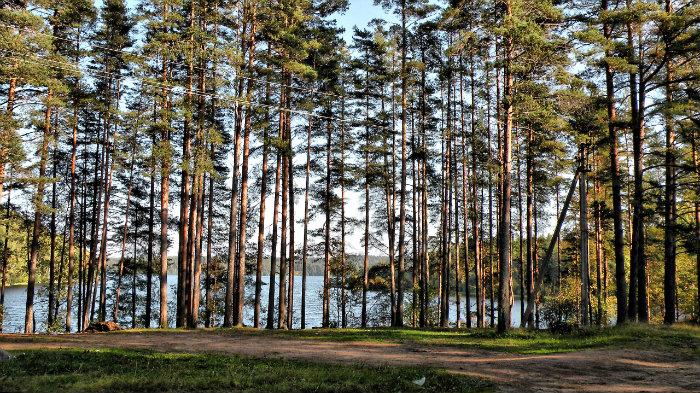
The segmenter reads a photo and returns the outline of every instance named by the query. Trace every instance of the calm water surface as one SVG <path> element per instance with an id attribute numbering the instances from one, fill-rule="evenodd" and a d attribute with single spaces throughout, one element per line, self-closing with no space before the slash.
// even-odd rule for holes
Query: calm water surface
<path id="1" fill-rule="evenodd" d="M 6 288 L 5 299 L 5 313 L 3 325 L 3 331 L 7 333 L 16 332 L 22 332 L 25 318 L 26 286 L 14 286 Z M 322 302 L 321 293 L 323 285 L 323 276 L 307 276 L 306 312 L 306 328 L 321 326 L 322 310 Z M 386 296 L 376 292 L 369 292 L 368 297 L 368 310 L 375 324 L 381 324 L 385 313 L 387 301 Z M 46 330 L 47 299 L 43 289 L 38 289 L 35 299 L 35 314 L 36 328 L 38 332 Z M 125 277 L 125 286 L 122 290 L 121 300 L 126 309 L 122 310 L 120 323 L 126 327 L 131 326 L 131 314 L 130 305 L 131 298 L 130 277 Z M 301 288 L 301 276 L 296 276 L 294 282 L 294 328 L 300 328 Z M 174 327 L 175 303 L 177 275 L 168 275 L 169 295 L 169 324 Z M 246 325 L 253 325 L 253 304 L 254 286 L 246 287 L 247 302 L 244 311 L 244 317 Z M 157 276 L 154 280 L 153 299 L 153 318 L 151 326 L 157 326 L 157 317 L 159 293 L 159 286 Z M 349 324 L 358 321 L 361 313 L 361 304 L 351 304 L 347 310 Z M 331 320 L 339 320 L 340 311 L 336 296 L 331 295 Z M 520 302 L 516 300 L 512 309 L 512 322 L 514 326 L 520 326 Z M 145 290 L 140 289 L 137 294 L 138 302 L 137 315 L 144 315 L 144 307 Z M 450 305 L 450 318 L 452 323 L 456 323 L 456 306 L 453 298 Z M 264 284 L 262 291 L 262 305 L 266 309 L 269 288 Z M 107 302 L 108 315 L 111 315 L 112 304 L 109 298 Z M 73 332 L 77 329 L 77 318 L 73 317 Z M 464 299 L 462 299 L 461 319 L 464 320 Z M 112 282 L 109 282 L 108 295 L 113 294 Z M 476 299 L 471 298 L 472 310 L 475 309 Z M 269 276 L 263 276 L 263 282 L 268 283 Z M 405 299 L 411 299 L 411 294 L 407 292 Z M 410 308 L 407 307 L 405 313 L 410 315 Z M 204 292 L 202 292 L 202 305 L 204 302 Z M 359 300 L 361 294 L 355 294 Z M 250 282 L 254 282 L 253 276 Z"/>

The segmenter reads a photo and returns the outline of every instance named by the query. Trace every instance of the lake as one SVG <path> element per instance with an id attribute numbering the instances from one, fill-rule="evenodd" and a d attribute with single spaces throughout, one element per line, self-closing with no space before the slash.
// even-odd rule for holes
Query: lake
<path id="1" fill-rule="evenodd" d="M 26 298 L 26 286 L 15 286 L 6 288 L 5 299 L 5 313 L 2 331 L 8 333 L 23 332 Z M 306 316 L 306 328 L 321 326 L 322 317 L 322 300 L 323 276 L 307 276 Z M 368 295 L 368 312 L 372 325 L 387 325 L 387 295 L 371 291 Z M 42 288 L 38 288 L 35 300 L 35 312 L 36 328 L 39 333 L 46 330 L 47 299 Z M 128 308 L 120 313 L 120 324 L 125 327 L 131 326 L 130 309 L 131 290 L 129 277 L 125 277 L 121 298 L 123 306 Z M 360 292 L 349 296 L 347 311 L 349 326 L 358 325 L 361 313 Z M 300 328 L 301 288 L 301 276 L 296 276 L 294 282 L 294 328 Z M 175 306 L 174 302 L 177 282 L 177 275 L 168 275 L 169 293 L 169 323 L 174 328 Z M 246 305 L 244 309 L 245 325 L 253 325 L 253 303 L 254 287 L 250 286 L 246 288 Z M 153 294 L 153 318 L 151 326 L 157 326 L 159 287 L 157 278 L 155 276 Z M 341 314 L 336 290 L 331 290 L 331 320 L 338 321 Z M 520 301 L 515 300 L 512 310 L 512 326 L 520 326 Z M 145 291 L 138 290 L 139 302 L 136 313 L 143 316 Z M 452 324 L 456 324 L 456 308 L 454 297 L 450 303 L 450 319 Z M 266 308 L 269 288 L 264 284 L 262 291 L 262 306 Z M 109 315 L 111 315 L 112 303 L 108 297 L 107 306 Z M 476 298 L 471 298 L 472 310 L 475 310 Z M 73 317 L 73 332 L 77 327 L 77 318 Z M 406 306 L 405 315 L 410 316 L 411 308 Z M 404 297 L 408 302 L 413 294 L 407 293 Z M 464 299 L 462 299 L 462 320 L 464 320 Z M 268 283 L 269 276 L 263 276 L 263 282 Z M 204 304 L 204 292 L 202 292 L 202 304 Z M 110 282 L 108 294 L 112 293 Z M 254 277 L 249 277 L 250 282 L 254 282 Z M 263 309 L 263 324 L 265 314 Z"/>

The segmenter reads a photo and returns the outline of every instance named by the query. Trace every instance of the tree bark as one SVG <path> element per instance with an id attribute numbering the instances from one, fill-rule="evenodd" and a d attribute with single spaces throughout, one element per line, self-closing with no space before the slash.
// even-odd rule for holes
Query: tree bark
<path id="1" fill-rule="evenodd" d="M 580 243 L 579 247 L 580 253 L 580 312 L 582 325 L 589 325 L 590 323 L 588 310 L 590 305 L 589 288 L 589 236 L 587 214 L 588 216 L 587 193 L 587 154 L 586 147 L 582 146 L 580 153 L 581 167 L 582 167 L 579 179 L 579 197 L 580 207 L 579 211 L 580 233 Z"/>
<path id="2" fill-rule="evenodd" d="M 278 148 L 275 178 L 275 184 L 273 210 L 271 248 L 271 262 L 270 262 L 268 302 L 266 329 L 274 329 L 274 315 L 275 293 L 275 282 L 277 255 L 277 248 L 278 228 L 277 224 L 279 211 L 280 187 L 282 159 L 281 153 Z M 280 128 L 280 138 L 283 134 L 283 130 Z"/>
<path id="3" fill-rule="evenodd" d="M 474 250 L 475 289 L 477 302 L 476 307 L 477 327 L 484 328 L 484 317 L 485 313 L 484 304 L 483 272 L 482 267 L 482 249 L 480 233 L 480 228 L 478 191 L 477 172 L 477 140 L 476 117 L 476 105 L 474 105 L 476 99 L 475 72 L 473 55 L 470 59 L 470 82 L 471 104 L 470 108 L 472 159 L 472 207 L 473 209 L 472 222 L 474 242 L 475 246 Z"/>
<path id="4" fill-rule="evenodd" d="M 504 92 L 505 101 L 503 105 L 505 116 L 503 135 L 502 192 L 501 199 L 499 233 L 499 278 L 498 331 L 503 332 L 509 329 L 511 325 L 511 308 L 510 277 L 511 257 L 510 253 L 511 229 L 511 142 L 513 107 L 513 80 L 511 69 L 513 45 L 511 37 L 506 37 L 505 42 Z M 506 5 L 506 13 L 507 17 L 512 17 L 511 2 L 507 0 Z"/>
<path id="5" fill-rule="evenodd" d="M 66 310 L 65 331 L 70 332 L 72 328 L 72 314 L 73 292 L 73 281 L 75 258 L 75 212 L 77 185 L 76 180 L 77 148 L 78 116 L 78 109 L 74 108 L 72 123 L 73 121 L 71 145 L 70 181 L 68 222 L 68 265 L 66 303 Z M 80 318 L 80 312 L 77 317 Z"/>
<path id="6" fill-rule="evenodd" d="M 238 260 L 237 264 L 238 272 L 236 309 L 234 311 L 234 325 L 239 326 L 243 326 L 243 310 L 245 294 L 246 255 L 248 195 L 248 181 L 250 145 L 250 135 L 252 127 L 251 123 L 253 107 L 249 105 L 246 109 L 244 129 L 243 156 L 241 175 L 241 191 L 240 222 L 238 232 L 239 239 L 238 250 Z M 252 73 L 254 64 L 256 44 L 255 40 L 256 30 L 256 9 L 254 1 L 251 12 L 251 31 L 249 37 L 248 52 L 248 64 L 247 69 Z M 248 101 L 252 101 L 253 85 L 253 79 L 247 79 L 246 96 Z"/>
<path id="7" fill-rule="evenodd" d="M 310 175 L 311 146 L 312 138 L 312 123 L 311 118 L 309 116 L 307 128 L 306 164 L 305 173 L 305 185 L 304 208 L 304 222 L 303 235 L 302 258 L 302 278 L 301 301 L 301 328 L 302 330 L 306 328 L 306 310 L 307 270 L 308 248 L 308 226 Z M 365 314 L 365 303 L 363 300 L 363 317 Z M 366 296 L 366 291 L 363 289 L 363 296 Z"/>
<path id="8" fill-rule="evenodd" d="M 673 324 L 676 320 L 676 203 L 676 174 L 675 169 L 676 161 L 674 120 L 672 114 L 665 114 L 665 196 L 664 219 L 664 323 Z M 672 62 L 668 61 L 666 65 L 666 103 L 672 104 L 674 99 L 671 83 L 675 72 Z M 673 12 L 671 0 L 665 0 L 665 11 L 670 16 Z"/>
<path id="9" fill-rule="evenodd" d="M 48 158 L 48 147 L 51 136 L 51 118 L 52 108 L 50 104 L 52 97 L 52 92 L 49 88 L 46 99 L 46 106 L 44 118 L 44 127 L 41 145 L 39 148 L 39 175 L 36 193 L 33 199 L 35 211 L 31 236 L 30 253 L 28 263 L 28 270 L 27 291 L 25 315 L 24 333 L 29 334 L 35 332 L 34 319 L 34 303 L 35 289 L 36 271 L 40 248 L 41 225 L 45 184 L 46 169 Z"/>
<path id="10" fill-rule="evenodd" d="M 235 282 L 236 278 L 237 244 L 237 236 L 239 207 L 238 192 L 239 166 L 241 142 L 242 104 L 239 102 L 236 107 L 236 116 L 234 132 L 234 162 L 232 170 L 231 189 L 231 198 L 229 224 L 228 265 L 225 305 L 224 327 L 230 327 L 234 325 L 234 311 L 235 307 L 234 300 L 236 289 Z M 247 33 L 247 27 L 248 25 L 246 20 L 247 12 L 244 12 L 244 21 L 241 28 L 241 53 L 246 53 Z M 243 78 L 239 78 L 237 89 L 239 96 L 243 90 Z"/>
<path id="11" fill-rule="evenodd" d="M 125 209 L 123 230 L 122 234 L 121 253 L 118 268 L 117 282 L 116 284 L 114 296 L 114 304 L 112 318 L 114 322 L 118 322 L 120 293 L 124 268 L 124 263 L 128 233 L 129 211 L 131 202 L 132 184 L 134 164 L 135 149 L 132 149 L 131 155 L 132 155 L 129 172 L 129 177 L 127 189 L 126 205 Z"/>
<path id="12" fill-rule="evenodd" d="M 624 241 L 622 215 L 621 182 L 619 170 L 618 151 L 618 137 L 615 122 L 617 121 L 614 92 L 614 76 L 609 63 L 605 61 L 606 98 L 610 164 L 610 169 L 612 189 L 614 244 L 617 311 L 617 324 L 622 324 L 626 322 L 627 318 L 626 306 L 627 300 L 625 272 Z M 609 41 L 612 36 L 612 26 L 606 22 L 603 26 L 604 37 Z M 602 0 L 602 10 L 606 11 L 608 7 L 608 0 Z M 606 57 L 611 56 L 610 51 L 606 50 Z"/>

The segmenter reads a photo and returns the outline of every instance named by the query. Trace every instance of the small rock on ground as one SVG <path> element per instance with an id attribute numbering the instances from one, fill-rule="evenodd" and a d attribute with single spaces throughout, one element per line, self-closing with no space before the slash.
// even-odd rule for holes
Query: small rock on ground
<path id="1" fill-rule="evenodd" d="M 5 351 L 0 349 L 0 362 L 8 361 L 12 359 L 13 357 L 11 354 Z"/>

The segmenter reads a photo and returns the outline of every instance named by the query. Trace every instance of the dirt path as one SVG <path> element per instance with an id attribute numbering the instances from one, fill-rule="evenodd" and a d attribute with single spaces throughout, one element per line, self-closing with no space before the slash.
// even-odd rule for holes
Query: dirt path
<path id="1" fill-rule="evenodd" d="M 275 357 L 339 363 L 349 363 L 432 366 L 493 381 L 504 392 L 700 392 L 700 361 L 679 359 L 668 353 L 652 350 L 640 351 L 636 350 L 604 349 L 552 355 L 517 355 L 473 349 L 391 343 L 357 342 L 339 342 L 277 338 L 253 335 L 224 333 L 215 331 L 177 332 L 126 332 L 106 334 L 82 334 L 51 336 L 0 335 L 0 348 L 8 350 L 51 348 L 89 348 L 110 347 L 143 348 L 164 351 L 227 353 L 264 357 Z"/>

